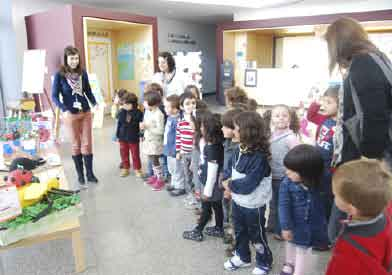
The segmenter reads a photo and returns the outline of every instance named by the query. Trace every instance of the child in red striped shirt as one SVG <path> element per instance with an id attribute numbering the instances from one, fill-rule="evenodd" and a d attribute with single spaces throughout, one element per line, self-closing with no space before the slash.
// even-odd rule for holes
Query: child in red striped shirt
<path id="1" fill-rule="evenodd" d="M 192 180 L 192 171 L 191 166 L 193 146 L 194 128 L 194 121 L 193 114 L 196 108 L 196 99 L 194 95 L 190 92 L 184 92 L 180 97 L 180 107 L 182 111 L 182 116 L 177 124 L 176 135 L 176 158 L 182 160 L 184 169 L 185 181 L 185 191 L 190 195 L 193 187 Z"/>

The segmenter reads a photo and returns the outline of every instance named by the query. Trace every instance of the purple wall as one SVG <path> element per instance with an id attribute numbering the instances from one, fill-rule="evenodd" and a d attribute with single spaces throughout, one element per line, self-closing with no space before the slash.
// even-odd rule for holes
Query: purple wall
<path id="1" fill-rule="evenodd" d="M 41 99 L 44 111 L 45 110 L 51 107 L 51 101 L 48 101 L 51 95 L 51 78 L 57 71 L 62 63 L 62 59 L 64 48 L 68 45 L 74 45 L 75 41 L 74 40 L 72 18 L 72 11 L 71 6 L 64 6 L 64 7 L 46 12 L 32 15 L 25 17 L 27 35 L 28 49 L 46 49 L 46 65 L 48 68 L 48 72 L 45 76 L 45 82 L 44 86 L 48 97 L 42 96 Z"/>

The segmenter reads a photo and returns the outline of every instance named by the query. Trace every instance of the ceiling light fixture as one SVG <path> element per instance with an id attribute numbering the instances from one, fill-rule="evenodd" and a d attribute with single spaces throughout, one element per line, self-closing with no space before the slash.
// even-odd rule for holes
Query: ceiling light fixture
<path id="1" fill-rule="evenodd" d="M 164 1 L 171 2 L 185 3 L 205 5 L 228 6 L 235 7 L 250 8 L 268 8 L 282 6 L 289 5 L 304 1 L 305 0 L 249 0 L 245 1 L 233 0 L 166 0 Z"/>

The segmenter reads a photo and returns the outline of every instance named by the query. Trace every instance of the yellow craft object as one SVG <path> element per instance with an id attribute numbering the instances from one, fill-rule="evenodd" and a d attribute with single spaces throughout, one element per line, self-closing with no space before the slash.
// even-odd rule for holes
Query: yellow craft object
<path id="1" fill-rule="evenodd" d="M 59 188 L 59 179 L 55 178 L 51 178 L 45 183 L 32 183 L 18 188 L 19 201 L 20 201 L 22 208 L 29 206 L 37 202 L 39 202 L 46 193 L 53 188 Z"/>

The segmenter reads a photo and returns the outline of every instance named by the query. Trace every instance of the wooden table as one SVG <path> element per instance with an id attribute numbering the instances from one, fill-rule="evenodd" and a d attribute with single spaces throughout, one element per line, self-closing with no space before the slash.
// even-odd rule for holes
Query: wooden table
<path id="1" fill-rule="evenodd" d="M 85 263 L 84 244 L 81 235 L 80 225 L 79 218 L 74 218 L 76 219 L 69 220 L 60 226 L 48 229 L 47 233 L 24 239 L 12 244 L 6 246 L 0 247 L 0 252 L 19 247 L 24 247 L 53 240 L 62 239 L 69 239 L 72 241 L 73 253 L 75 264 L 75 268 L 76 272 L 83 272 L 86 268 Z M 37 168 L 37 171 L 33 171 L 35 175 L 41 178 L 39 173 L 58 174 L 60 178 L 61 188 L 68 189 L 68 183 L 65 177 L 64 170 L 62 166 L 61 166 L 44 169 L 44 167 Z M 53 171 L 55 169 L 59 172 Z"/>

